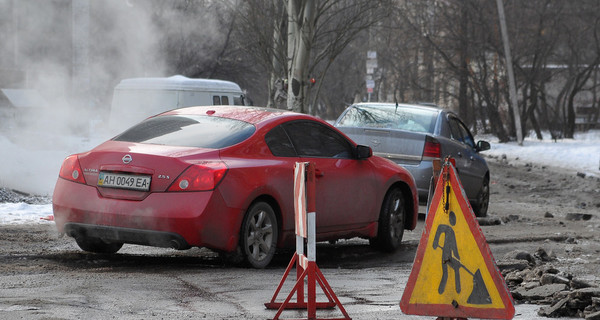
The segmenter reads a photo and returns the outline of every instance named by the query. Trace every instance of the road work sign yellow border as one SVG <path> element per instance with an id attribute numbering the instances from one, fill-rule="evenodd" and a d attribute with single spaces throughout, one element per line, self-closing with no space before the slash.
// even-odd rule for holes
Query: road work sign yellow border
<path id="1" fill-rule="evenodd" d="M 500 272 L 497 267 L 488 245 L 465 194 L 456 172 L 450 161 L 446 160 L 438 180 L 408 282 L 400 302 L 401 310 L 407 314 L 457 318 L 513 319 L 515 311 L 512 297 Z"/>

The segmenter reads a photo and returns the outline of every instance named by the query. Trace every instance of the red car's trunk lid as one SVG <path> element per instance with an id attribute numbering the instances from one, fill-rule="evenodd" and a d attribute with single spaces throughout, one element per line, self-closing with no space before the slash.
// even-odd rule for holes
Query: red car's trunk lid
<path id="1" fill-rule="evenodd" d="M 183 171 L 191 165 L 190 161 L 218 159 L 219 151 L 214 149 L 208 149 L 133 143 L 128 142 L 108 141 L 88 152 L 79 155 L 79 160 L 87 185 L 96 186 L 102 196 L 116 198 L 134 200 L 141 200 L 152 192 L 164 192 Z M 121 177 L 137 179 L 138 187 L 104 187 L 104 181 L 98 182 L 108 174 L 115 175 Z M 146 182 L 150 182 L 148 188 L 143 187 Z"/>

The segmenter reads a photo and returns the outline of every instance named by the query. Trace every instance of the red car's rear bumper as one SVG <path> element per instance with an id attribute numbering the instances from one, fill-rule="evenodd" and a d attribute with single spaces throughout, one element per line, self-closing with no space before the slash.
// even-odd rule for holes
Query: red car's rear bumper
<path id="1" fill-rule="evenodd" d="M 228 207 L 218 191 L 202 192 L 179 192 L 151 193 L 142 201 L 122 200 L 101 197 L 96 187 L 75 183 L 59 178 L 56 185 L 53 197 L 53 208 L 56 225 L 59 232 L 66 232 L 72 236 L 82 232 L 87 232 L 89 236 L 103 235 L 107 240 L 154 245 L 138 239 L 150 239 L 155 235 L 158 242 L 162 242 L 161 238 L 170 235 L 184 240 L 188 246 L 206 247 L 219 250 L 232 251 L 237 245 L 242 217 L 242 209 Z"/>

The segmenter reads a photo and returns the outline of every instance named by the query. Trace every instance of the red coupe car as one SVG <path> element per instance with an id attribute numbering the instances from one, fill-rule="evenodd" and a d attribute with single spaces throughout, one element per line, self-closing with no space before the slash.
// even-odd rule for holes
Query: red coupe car
<path id="1" fill-rule="evenodd" d="M 309 115 L 255 107 L 212 106 L 177 109 L 149 118 L 90 151 L 69 156 L 62 165 L 53 196 L 53 212 L 58 231 L 74 238 L 82 250 L 100 253 L 116 253 L 125 243 L 182 249 L 205 247 L 243 259 L 257 269 L 269 265 L 277 247 L 294 247 L 293 170 L 295 161 L 314 162 L 316 169 L 316 184 L 317 242 L 356 237 L 368 238 L 373 245 L 388 251 L 398 248 L 405 229 L 414 229 L 417 223 L 418 203 L 414 179 L 407 171 L 389 160 L 372 155 L 370 147 L 356 144 L 330 124 Z"/>

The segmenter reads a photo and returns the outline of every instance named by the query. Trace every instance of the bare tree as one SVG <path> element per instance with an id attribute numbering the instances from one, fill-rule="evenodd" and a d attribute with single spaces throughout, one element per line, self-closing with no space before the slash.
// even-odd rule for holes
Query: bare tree
<path id="1" fill-rule="evenodd" d="M 213 38 L 201 38 L 206 32 L 184 34 L 171 26 L 172 33 L 165 43 L 174 70 L 184 70 L 183 74 L 237 77 L 239 82 L 253 85 L 267 105 L 333 117 L 347 104 L 363 99 L 366 50 L 378 51 L 379 67 L 375 75 L 376 85 L 375 99 L 399 101 L 429 101 L 455 109 L 474 130 L 490 131 L 504 141 L 511 139 L 516 131 L 508 98 L 508 85 L 503 79 L 506 68 L 502 61 L 503 52 L 498 29 L 497 11 L 493 3 L 473 0 L 422 1 L 388 0 L 287 0 L 230 0 L 225 2 L 177 1 L 183 18 L 187 11 L 197 22 L 205 9 L 222 18 L 216 24 L 220 32 Z M 522 132 L 532 128 L 540 139 L 543 128 L 555 132 L 556 126 L 565 125 L 565 135 L 570 134 L 578 98 L 588 90 L 595 98 L 598 49 L 597 38 L 598 18 L 593 15 L 599 8 L 594 0 L 583 0 L 578 4 L 549 0 L 507 1 L 507 17 L 516 73 Z M 558 95 L 553 92 L 562 78 L 564 85 Z M 205 57 L 192 54 L 202 51 Z"/>
<path id="2" fill-rule="evenodd" d="M 288 61 L 288 78 L 289 80 L 287 105 L 289 110 L 300 112 L 306 112 L 305 107 L 305 90 L 308 66 L 313 42 L 316 29 L 316 0 L 288 0 L 288 37 L 287 41 L 288 47 L 287 55 Z"/>
<path id="3" fill-rule="evenodd" d="M 439 70 L 440 63 L 435 61 L 442 59 L 440 50 L 436 46 L 441 45 L 431 39 L 438 36 L 440 27 L 438 16 L 439 5 L 433 0 L 419 2 L 397 1 L 393 7 L 391 16 L 379 30 L 379 56 L 387 73 L 384 77 L 391 83 L 387 87 L 393 92 L 387 94 L 394 96 L 394 100 L 402 102 L 419 101 L 435 102 L 439 100 L 440 94 L 444 89 L 438 86 L 440 78 L 445 78 L 448 74 Z M 451 93 L 446 90 L 442 95 Z"/>
<path id="4" fill-rule="evenodd" d="M 562 107 L 564 122 L 563 132 L 566 138 L 573 138 L 575 127 L 575 97 L 584 91 L 592 76 L 598 68 L 600 64 L 600 19 L 597 15 L 600 9 L 600 5 L 595 1 L 583 1 L 579 3 L 568 3 L 565 18 L 561 24 L 563 40 L 561 48 L 558 55 L 558 61 L 560 61 L 567 67 L 567 71 L 564 75 L 566 79 L 562 90 L 557 99 L 557 105 Z"/>
<path id="5" fill-rule="evenodd" d="M 260 76 L 256 80 L 262 88 L 266 88 L 266 105 L 270 107 L 287 108 L 286 98 L 288 93 L 284 90 L 284 81 L 287 77 L 286 71 L 287 67 L 287 2 L 278 0 L 246 0 L 231 2 L 230 9 L 235 12 L 235 39 L 237 47 L 244 53 L 243 60 L 249 60 L 258 66 Z"/>
<path id="6" fill-rule="evenodd" d="M 390 42 L 390 46 L 397 52 L 406 52 L 399 56 L 402 60 L 393 62 L 395 66 L 406 65 L 402 68 L 389 68 L 409 79 L 408 86 L 395 86 L 407 88 L 400 96 L 406 99 L 425 96 L 424 92 L 431 91 L 436 92 L 435 101 L 455 109 L 474 129 L 477 122 L 485 131 L 489 123 L 489 129 L 503 141 L 515 136 L 516 129 L 511 106 L 507 104 L 509 95 L 507 83 L 502 79 L 507 66 L 502 64 L 504 54 L 497 24 L 497 12 L 493 3 L 482 1 L 450 1 L 397 2 L 397 16 L 402 17 L 391 27 L 402 31 L 402 35 Z M 596 1 L 584 1 L 573 3 L 551 0 L 507 1 L 507 17 L 513 57 L 513 66 L 516 72 L 522 132 L 527 132 L 527 128 L 533 128 L 538 138 L 542 138 L 541 129 L 548 128 L 555 134 L 554 126 L 565 123 L 565 136 L 571 136 L 575 115 L 576 96 L 588 90 L 595 97 L 597 79 L 594 74 L 598 68 L 598 5 Z M 422 52 L 428 49 L 434 52 L 435 82 L 420 81 L 429 75 L 428 55 Z M 555 95 L 551 92 L 562 79 L 565 84 L 555 103 L 551 100 Z M 382 57 L 383 61 L 393 61 L 394 56 Z M 557 65 L 569 66 L 567 70 L 553 67 Z M 445 103 L 443 97 L 451 97 L 452 101 Z"/>
<path id="7" fill-rule="evenodd" d="M 274 98 L 287 98 L 286 108 L 301 112 L 322 113 L 330 113 L 326 108 L 319 108 L 327 99 L 321 99 L 321 90 L 327 87 L 327 74 L 335 64 L 336 59 L 365 30 L 385 17 L 385 13 L 382 9 L 387 0 L 370 1 L 366 0 L 354 1 L 312 0 L 268 1 L 248 0 L 235 5 L 237 25 L 238 39 L 246 42 L 241 48 L 252 56 L 255 60 L 269 75 L 266 79 L 269 93 L 269 105 L 278 106 Z M 287 91 L 282 95 L 282 87 Z M 314 78 L 314 82 L 308 81 Z"/>
<path id="8" fill-rule="evenodd" d="M 541 127 L 537 117 L 542 105 L 547 109 L 547 102 L 542 100 L 542 93 L 545 88 L 545 83 L 552 79 L 552 74 L 548 72 L 548 64 L 557 45 L 558 22 L 562 14 L 562 3 L 557 4 L 550 0 L 525 2 L 511 8 L 512 21 L 518 21 L 525 20 L 530 22 L 520 26 L 519 30 L 513 30 L 514 35 L 520 35 L 513 44 L 515 45 L 515 60 L 514 67 L 520 79 L 521 99 L 520 103 L 522 132 L 526 132 L 528 121 L 534 130 L 538 139 L 542 140 Z M 544 114 L 543 118 L 545 128 L 551 128 L 547 118 Z"/>
<path id="9" fill-rule="evenodd" d="M 359 51 L 353 51 L 355 59 L 359 57 L 358 61 L 363 63 L 367 50 L 373 50 L 376 41 L 370 39 L 375 36 L 370 31 L 379 23 L 389 17 L 389 10 L 385 10 L 389 3 L 385 0 L 369 1 L 337 1 L 323 1 L 318 7 L 316 20 L 317 26 L 313 48 L 313 58 L 308 73 L 311 79 L 315 79 L 316 83 L 314 90 L 312 85 L 307 85 L 307 95 L 312 97 L 310 105 L 310 113 L 316 114 L 322 101 L 320 93 L 322 89 L 327 87 L 324 80 L 330 69 L 342 53 L 347 50 L 351 43 L 355 44 L 354 48 Z M 334 78 L 330 81 L 337 81 L 347 75 L 343 73 Z M 364 84 L 364 76 L 361 72 L 360 82 Z M 334 107 L 329 104 L 324 104 L 329 108 Z M 362 70 L 365 70 L 364 64 Z"/>

